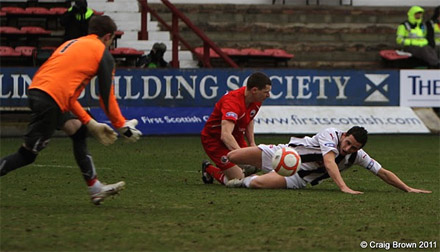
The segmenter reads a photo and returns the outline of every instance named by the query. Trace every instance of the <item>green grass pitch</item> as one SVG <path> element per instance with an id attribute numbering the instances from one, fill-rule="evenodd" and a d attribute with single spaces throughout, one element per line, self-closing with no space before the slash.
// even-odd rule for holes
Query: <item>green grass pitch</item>
<path id="1" fill-rule="evenodd" d="M 206 158 L 198 136 L 144 137 L 139 142 L 131 144 L 120 141 L 106 148 L 93 140 L 88 141 L 96 165 L 99 179 L 104 182 L 113 183 L 122 180 L 127 181 L 126 189 L 117 197 L 104 202 L 102 206 L 94 206 L 89 199 L 86 186 L 72 156 L 70 138 L 54 138 L 34 164 L 10 173 L 0 179 L 0 251 L 370 251 L 359 248 L 362 241 L 374 244 L 389 243 L 427 245 L 429 249 L 414 248 L 401 251 L 440 251 L 440 245 L 440 185 L 440 143 L 438 135 L 372 135 L 364 149 L 385 167 L 395 173 L 410 186 L 431 190 L 433 194 L 408 194 L 388 185 L 363 168 L 353 167 L 341 175 L 352 189 L 363 191 L 364 195 L 349 195 L 340 192 L 334 183 L 328 180 L 320 185 L 302 190 L 266 190 L 228 189 L 218 184 L 204 185 L 200 178 L 200 163 Z M 20 138 L 1 138 L 1 157 L 14 152 L 22 142 Z M 257 136 L 257 143 L 286 143 L 289 136 Z"/>

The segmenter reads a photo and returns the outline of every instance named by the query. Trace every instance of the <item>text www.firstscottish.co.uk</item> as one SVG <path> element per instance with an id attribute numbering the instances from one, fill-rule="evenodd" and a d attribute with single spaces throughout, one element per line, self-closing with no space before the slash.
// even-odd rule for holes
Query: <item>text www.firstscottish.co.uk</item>
<path id="1" fill-rule="evenodd" d="M 361 116 L 353 117 L 299 117 L 296 115 L 291 115 L 290 117 L 256 118 L 254 120 L 256 124 L 285 125 L 353 125 L 419 125 L 423 123 L 417 118 L 413 117 L 406 118 L 398 117 L 379 117 L 371 115 L 365 117 Z"/>

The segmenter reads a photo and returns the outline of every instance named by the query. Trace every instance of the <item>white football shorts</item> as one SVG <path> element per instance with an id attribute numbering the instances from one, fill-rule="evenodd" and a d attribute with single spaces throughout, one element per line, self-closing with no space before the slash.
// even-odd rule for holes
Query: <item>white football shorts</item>
<path id="1" fill-rule="evenodd" d="M 286 144 L 270 145 L 261 144 L 257 146 L 262 152 L 262 170 L 264 173 L 275 172 L 272 167 L 272 160 L 275 152 L 280 149 L 284 147 L 288 147 L 288 145 Z M 297 172 L 293 175 L 285 178 L 288 190 L 289 189 L 300 189 L 305 187 L 307 183 L 308 182 L 304 181 L 301 177 L 300 178 Z"/>

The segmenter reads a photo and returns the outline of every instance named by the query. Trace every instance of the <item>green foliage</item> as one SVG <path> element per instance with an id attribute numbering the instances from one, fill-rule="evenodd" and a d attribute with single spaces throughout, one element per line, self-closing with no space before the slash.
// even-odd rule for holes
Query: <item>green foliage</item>
<path id="1" fill-rule="evenodd" d="M 334 183 L 328 180 L 321 185 L 300 190 L 268 190 L 228 189 L 218 184 L 204 185 L 200 178 L 200 162 L 206 158 L 198 136 L 178 137 L 146 137 L 134 144 L 120 142 L 105 148 L 92 139 L 89 145 L 101 181 L 109 183 L 125 180 L 128 185 L 121 195 L 104 202 L 102 206 L 94 206 L 89 200 L 85 184 L 72 156 L 70 138 L 54 138 L 33 165 L 19 169 L 1 178 L 0 232 L 0 251 L 352 251 L 361 251 L 360 241 L 400 242 L 437 241 L 437 252 L 440 246 L 439 189 L 440 145 L 438 135 L 372 135 L 365 150 L 385 167 L 394 172 L 410 186 L 432 190 L 433 194 L 408 194 L 388 185 L 363 168 L 354 167 L 341 174 L 351 189 L 365 191 L 363 195 L 351 195 L 340 193 Z M 21 139 L 1 139 L 1 157 L 14 152 L 19 147 Z M 258 143 L 283 143 L 288 141 L 288 136 L 256 136 Z"/>

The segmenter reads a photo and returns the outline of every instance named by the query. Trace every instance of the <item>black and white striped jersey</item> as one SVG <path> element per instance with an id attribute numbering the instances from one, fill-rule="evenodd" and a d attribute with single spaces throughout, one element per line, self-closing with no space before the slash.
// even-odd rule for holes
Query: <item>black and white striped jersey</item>
<path id="1" fill-rule="evenodd" d="M 292 137 L 288 145 L 295 148 L 295 149 L 301 156 L 301 160 L 302 162 L 300 170 L 298 172 L 299 176 L 313 185 L 320 183 L 323 179 L 330 178 L 324 166 L 323 159 L 324 155 L 331 151 L 335 152 L 336 162 L 341 172 L 353 165 L 357 165 L 361 166 L 375 174 L 380 170 L 382 166 L 368 155 L 365 151 L 361 149 L 354 153 L 344 156 L 339 154 L 338 148 L 343 131 L 338 130 L 334 128 L 328 128 L 311 137 L 298 138 Z"/>

